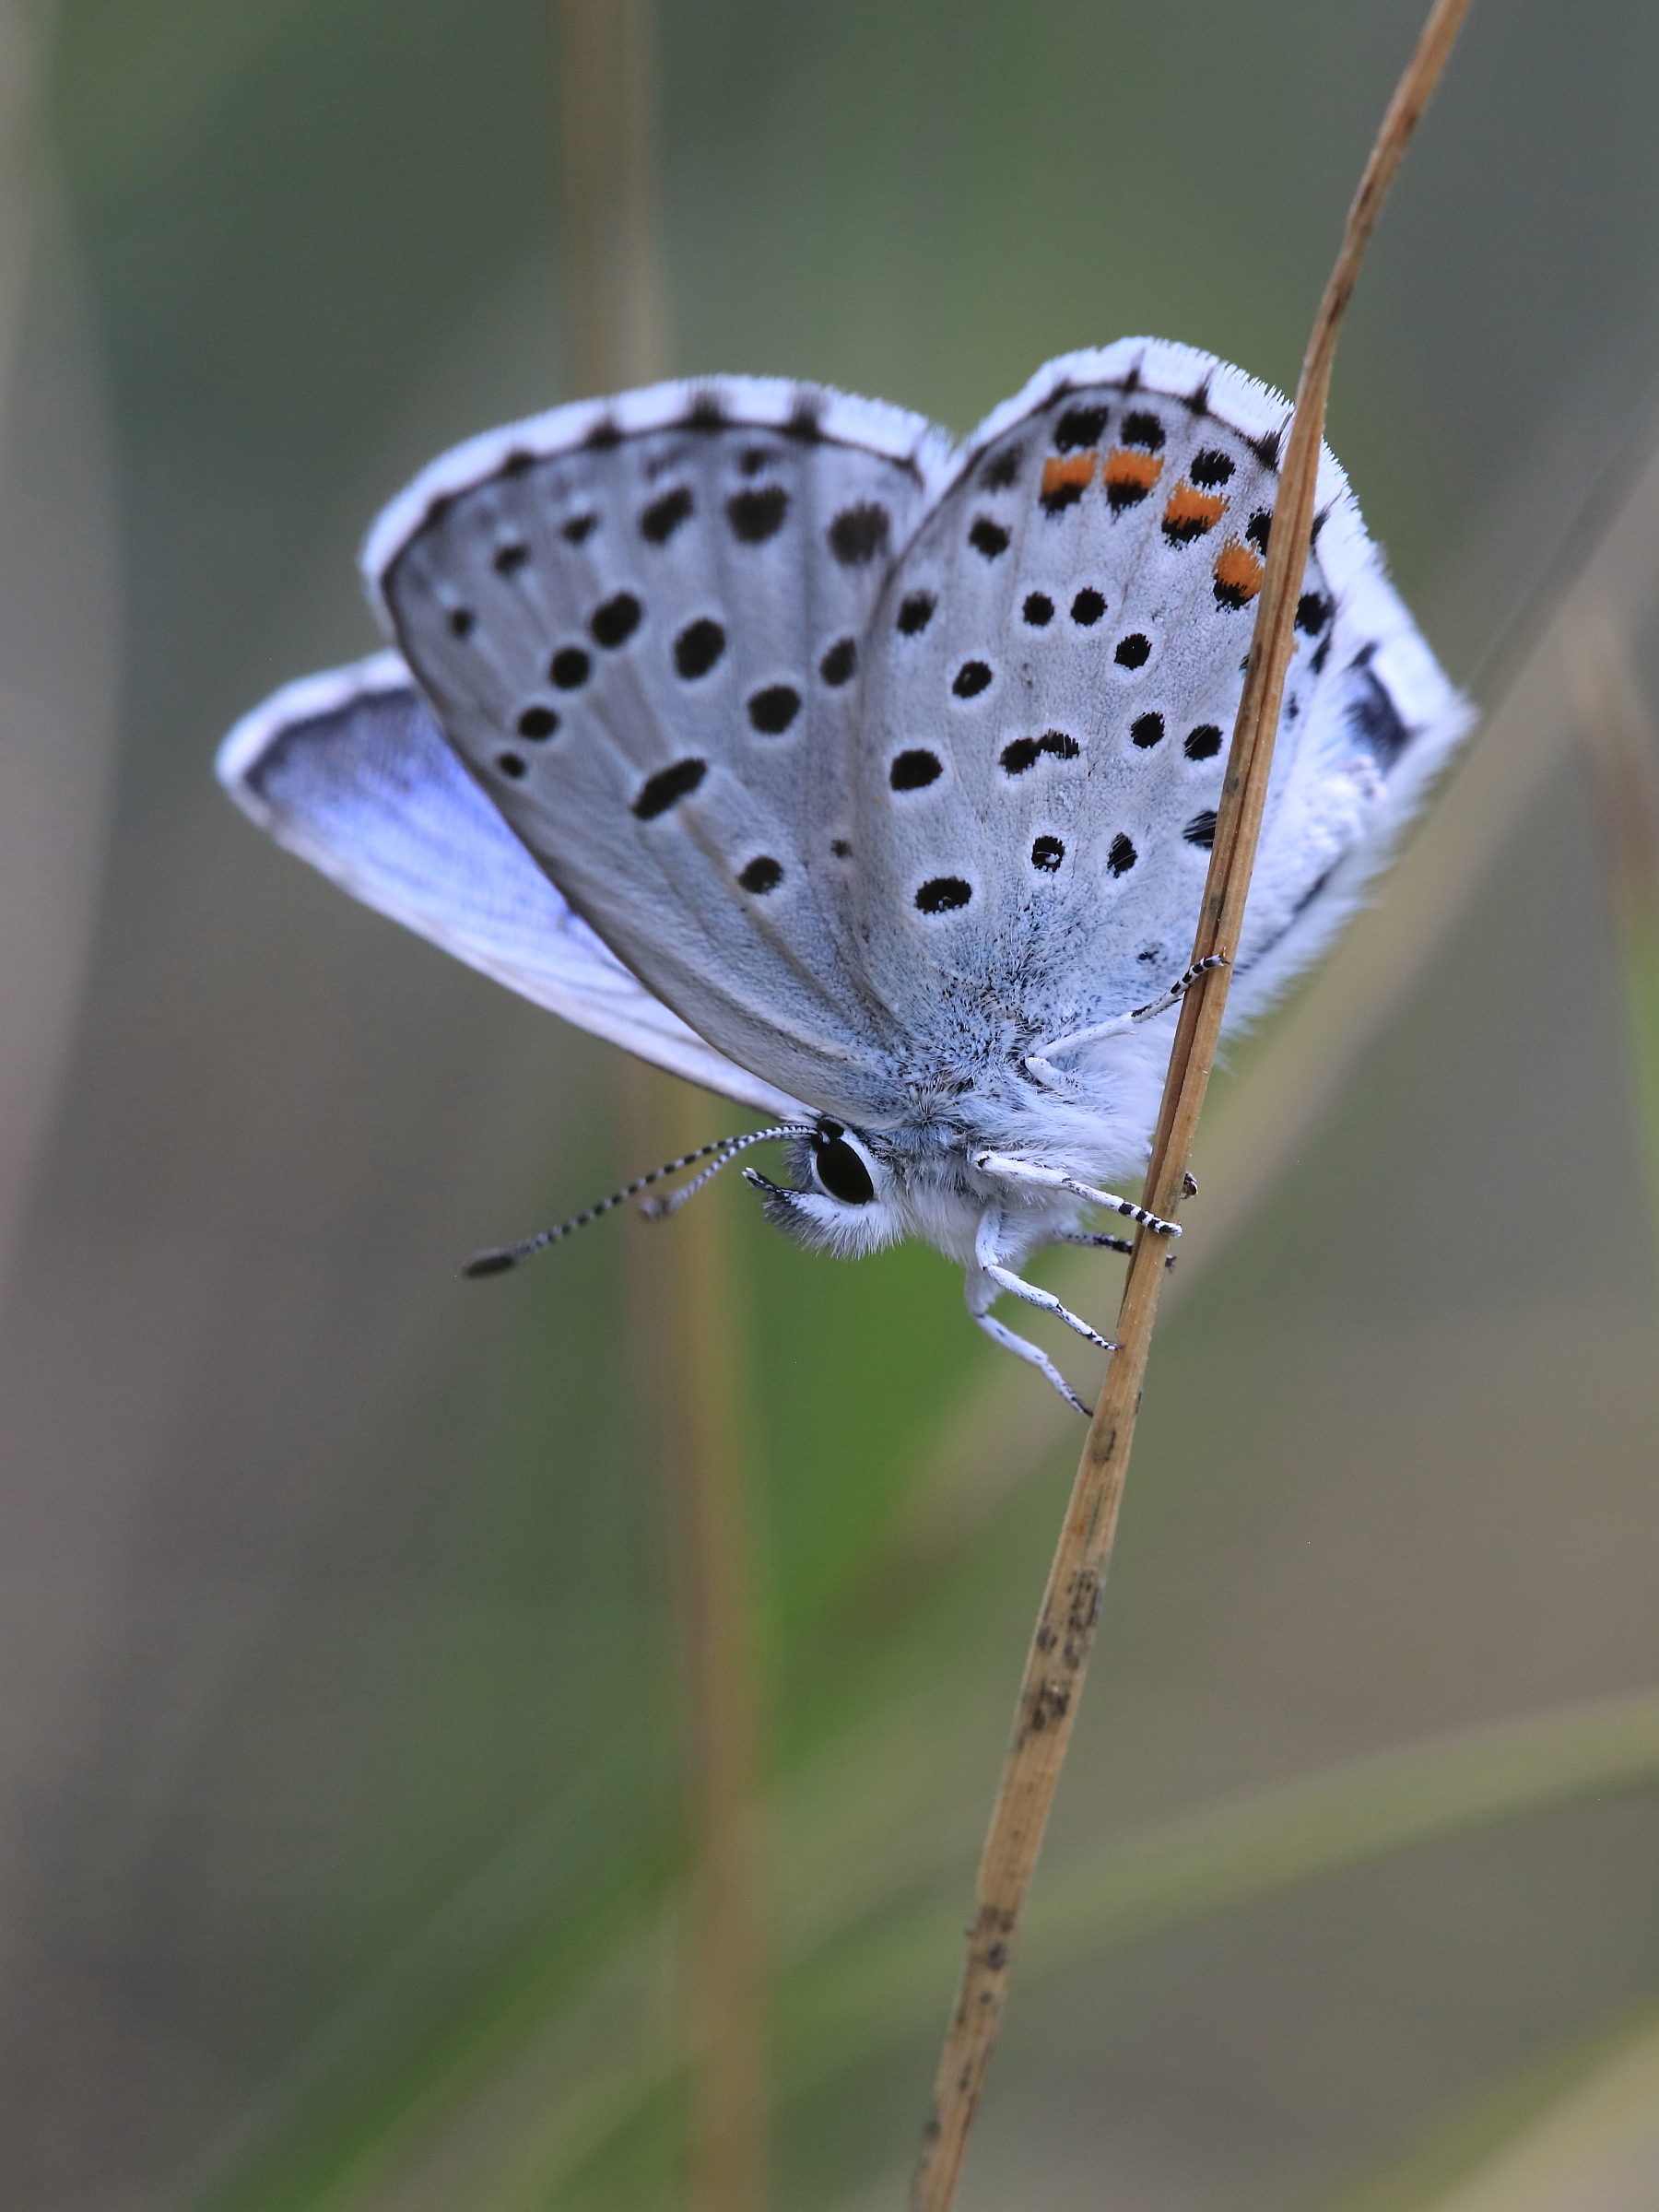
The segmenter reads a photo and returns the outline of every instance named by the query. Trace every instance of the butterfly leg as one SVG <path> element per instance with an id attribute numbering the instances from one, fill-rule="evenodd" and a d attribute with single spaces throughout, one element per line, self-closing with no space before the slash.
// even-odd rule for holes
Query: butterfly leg
<path id="1" fill-rule="evenodd" d="M 1105 1249 L 1127 1255 L 1133 1253 L 1134 1245 L 1132 1241 L 1103 1232 L 1075 1230 L 1057 1231 L 1048 1241 L 1052 1242 L 1099 1249 Z"/>
<path id="2" fill-rule="evenodd" d="M 968 1268 L 964 1288 L 969 1312 L 978 1326 L 997 1344 L 1041 1373 L 1056 1392 L 1087 1418 L 1093 1411 L 1071 1388 L 1041 1348 L 1012 1332 L 985 1310 L 1003 1287 L 987 1277 L 978 1266 Z"/>
<path id="3" fill-rule="evenodd" d="M 1157 1216 L 1131 1201 L 1087 1184 L 1059 1171 L 985 1149 L 973 1155 L 973 1166 L 984 1172 L 1048 1188 L 1063 1190 L 1106 1209 L 1117 1212 L 1159 1235 L 1176 1236 L 1181 1233 L 1179 1225 Z"/>
<path id="4" fill-rule="evenodd" d="M 1226 955 L 1212 954 L 1188 967 L 1159 997 L 1128 1013 L 1051 1041 L 1023 1061 L 1027 1070 L 1050 1088 L 1065 1090 L 1072 1088 L 1072 1080 L 1053 1065 L 1050 1055 L 1065 1050 L 1122 1035 L 1179 1005 L 1194 983 L 1205 974 L 1228 964 Z"/>
<path id="5" fill-rule="evenodd" d="M 1056 1317 L 1098 1348 L 1111 1351 L 1117 1347 L 1064 1305 L 1053 1293 L 1030 1283 L 1013 1270 L 1000 1264 L 996 1256 L 1005 1222 L 1001 1210 L 989 1206 L 982 1217 L 975 1243 L 975 1266 L 997 1289 L 1006 1290 L 1031 1305 Z M 984 1300 L 987 1307 L 995 1294 L 994 1288 Z"/>

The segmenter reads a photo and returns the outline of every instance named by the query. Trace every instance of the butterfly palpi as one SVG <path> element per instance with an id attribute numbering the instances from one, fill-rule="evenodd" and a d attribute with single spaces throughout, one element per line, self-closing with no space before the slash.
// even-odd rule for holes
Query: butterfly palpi
<path id="1" fill-rule="evenodd" d="M 1042 1245 L 1120 1242 L 1087 1226 L 1096 1208 L 1172 1232 L 1105 1185 L 1143 1171 L 1202 890 L 1274 506 L 1288 403 L 1241 372 L 1192 348 L 1136 339 L 1053 361 L 958 449 L 924 419 L 889 406 L 783 380 L 700 379 L 567 406 L 466 442 L 431 465 L 384 512 L 368 538 L 363 568 L 397 651 L 288 687 L 238 724 L 219 753 L 220 779 L 253 820 L 361 900 L 572 1022 L 769 1116 L 791 1154 L 787 1182 L 748 1171 L 772 1220 L 806 1244 L 853 1256 L 913 1234 L 964 1265 L 972 1318 L 1081 1406 L 1051 1360 L 989 1312 L 1005 1292 L 1052 1312 L 1098 1346 L 1099 1335 L 1018 1270 Z M 1325 453 L 1256 871 L 1234 960 L 1228 1026 L 1246 1021 L 1319 952 L 1355 903 L 1468 719 L 1383 573 L 1337 465 Z M 714 1167 L 757 1139 L 710 1146 Z"/>

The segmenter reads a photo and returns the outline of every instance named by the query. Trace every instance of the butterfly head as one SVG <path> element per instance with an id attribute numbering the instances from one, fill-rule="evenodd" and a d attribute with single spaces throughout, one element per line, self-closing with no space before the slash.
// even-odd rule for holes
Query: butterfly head
<path id="1" fill-rule="evenodd" d="M 847 1257 L 859 1257 L 898 1241 L 908 1232 L 894 1166 L 882 1156 L 886 1147 L 830 1117 L 820 1117 L 810 1132 L 795 1139 L 792 1148 L 793 1185 L 781 1185 L 747 1168 L 746 1179 L 761 1192 L 768 1219 L 806 1247 Z"/>

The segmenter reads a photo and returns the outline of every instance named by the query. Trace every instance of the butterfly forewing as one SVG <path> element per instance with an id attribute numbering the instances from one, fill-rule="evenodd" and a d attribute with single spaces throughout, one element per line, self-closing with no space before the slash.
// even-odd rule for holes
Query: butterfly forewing
<path id="1" fill-rule="evenodd" d="M 864 1004 L 848 933 L 849 780 L 866 618 L 941 469 L 942 441 L 916 418 L 803 388 L 732 380 L 629 395 L 611 415 L 571 409 L 453 457 L 390 512 L 369 548 L 397 637 L 452 741 L 533 854 L 622 960 L 715 1048 L 796 1096 L 857 1119 L 879 1118 L 890 1102 L 882 1011 Z"/>
<path id="2" fill-rule="evenodd" d="M 774 1115 L 799 1115 L 794 1101 L 716 1053 L 643 987 L 571 910 L 457 759 L 398 656 L 386 652 L 356 665 L 289 684 L 239 723 L 219 750 L 218 775 L 234 799 L 263 829 L 359 898 L 534 1002 L 691 1080 Z"/>
<path id="3" fill-rule="evenodd" d="M 905 554 L 872 621 L 856 779 L 856 912 L 870 987 L 909 1036 L 955 1051 L 964 1035 L 1007 1053 L 1132 1009 L 1167 986 L 1189 958 L 1269 537 L 1286 404 L 1239 373 L 1188 349 L 1134 342 L 1053 366 L 988 423 Z M 1304 577 L 1257 878 L 1239 965 L 1248 971 L 1372 830 L 1389 771 L 1436 713 L 1448 740 L 1460 725 L 1448 691 L 1423 651 L 1420 698 L 1386 650 L 1406 620 L 1359 525 L 1339 473 L 1327 458 L 1320 494 L 1339 575 L 1317 541 Z"/>

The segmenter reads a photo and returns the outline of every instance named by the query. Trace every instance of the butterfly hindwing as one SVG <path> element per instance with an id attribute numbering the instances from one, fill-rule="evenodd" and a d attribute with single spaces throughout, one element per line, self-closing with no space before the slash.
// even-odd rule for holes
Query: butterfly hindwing
<path id="1" fill-rule="evenodd" d="M 1158 995 L 1189 957 L 1265 557 L 1288 405 L 1236 371 L 1187 348 L 1134 341 L 1052 364 L 970 441 L 956 475 L 909 546 L 872 620 L 854 787 L 859 859 L 855 911 L 873 993 L 912 1038 L 960 1024 L 1000 1027 L 1011 1050 L 1119 1015 Z M 1321 529 L 1303 580 L 1266 820 L 1239 966 L 1245 976 L 1274 949 L 1288 973 L 1299 924 L 1309 952 L 1343 877 L 1389 818 L 1389 776 L 1406 759 L 1414 790 L 1465 724 L 1461 711 L 1385 582 L 1335 463 L 1326 455 L 1320 484 Z"/>
<path id="2" fill-rule="evenodd" d="M 396 653 L 383 653 L 358 665 L 291 684 L 243 718 L 219 748 L 218 777 L 236 802 L 262 829 L 355 896 L 535 1003 L 696 1083 L 775 1115 L 798 1116 L 794 1101 L 720 1056 L 650 994 L 571 909 L 458 759 Z"/>
<path id="3" fill-rule="evenodd" d="M 518 835 L 621 959 L 717 1050 L 782 1088 L 855 1119 L 881 1110 L 881 1009 L 865 1006 L 846 917 L 851 769 L 866 619 L 898 551 L 944 471 L 944 441 L 916 417 L 813 389 L 756 380 L 726 380 L 627 394 L 603 407 L 570 407 L 465 447 L 434 466 L 382 518 L 365 555 L 398 640 L 453 742 Z"/>

